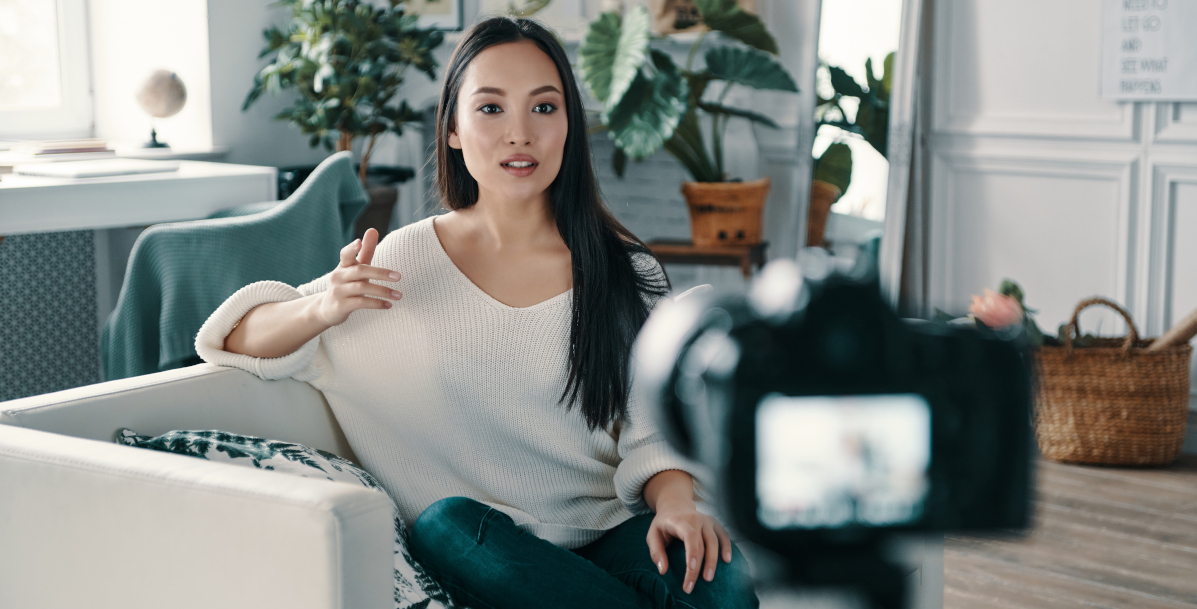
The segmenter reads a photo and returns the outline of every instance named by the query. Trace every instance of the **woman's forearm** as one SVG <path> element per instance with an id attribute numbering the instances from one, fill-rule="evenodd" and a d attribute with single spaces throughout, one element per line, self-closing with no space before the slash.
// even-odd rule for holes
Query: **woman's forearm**
<path id="1" fill-rule="evenodd" d="M 693 479 L 690 474 L 680 470 L 665 470 L 653 476 L 644 486 L 643 495 L 648 506 L 655 512 L 660 512 L 659 508 L 668 506 L 693 508 L 695 504 Z"/>
<path id="2" fill-rule="evenodd" d="M 265 358 L 277 358 L 290 354 L 331 326 L 320 321 L 315 313 L 317 293 L 309 296 L 285 302 L 265 303 L 250 310 L 240 321 L 225 339 L 224 351 Z"/>

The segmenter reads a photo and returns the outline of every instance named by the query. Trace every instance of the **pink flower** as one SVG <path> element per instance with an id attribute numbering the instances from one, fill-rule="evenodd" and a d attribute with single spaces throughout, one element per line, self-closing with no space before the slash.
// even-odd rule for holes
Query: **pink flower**
<path id="1" fill-rule="evenodd" d="M 1021 323 L 1024 317 L 1024 312 L 1020 304 L 1014 298 L 998 293 L 986 288 L 983 292 L 983 296 L 973 296 L 969 308 L 969 313 L 990 328 L 1000 328 L 1015 325 Z"/>

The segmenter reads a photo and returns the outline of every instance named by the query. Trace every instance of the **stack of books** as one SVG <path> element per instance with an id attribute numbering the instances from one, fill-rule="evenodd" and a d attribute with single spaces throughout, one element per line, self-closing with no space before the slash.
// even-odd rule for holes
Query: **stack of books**
<path id="1" fill-rule="evenodd" d="M 33 141 L 18 142 L 10 150 L 0 153 L 0 174 L 12 173 L 14 165 L 24 165 L 32 163 L 88 160 L 115 157 L 116 153 L 104 139 L 81 139 L 79 140 Z"/>

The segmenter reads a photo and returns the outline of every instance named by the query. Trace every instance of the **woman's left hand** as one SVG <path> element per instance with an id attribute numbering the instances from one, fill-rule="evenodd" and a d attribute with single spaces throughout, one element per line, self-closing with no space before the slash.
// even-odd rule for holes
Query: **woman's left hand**
<path id="1" fill-rule="evenodd" d="M 688 594 L 692 592 L 701 566 L 704 579 L 709 582 L 713 580 L 718 559 L 721 555 L 724 562 L 730 563 L 732 558 L 732 547 L 730 537 L 725 529 L 714 517 L 699 513 L 696 509 L 694 503 L 690 501 L 656 506 L 656 514 L 650 526 L 647 538 L 650 554 L 657 566 L 659 573 L 664 574 L 669 568 L 668 559 L 665 549 L 672 539 L 678 539 L 685 544 L 686 572 L 683 581 L 683 590 Z"/>

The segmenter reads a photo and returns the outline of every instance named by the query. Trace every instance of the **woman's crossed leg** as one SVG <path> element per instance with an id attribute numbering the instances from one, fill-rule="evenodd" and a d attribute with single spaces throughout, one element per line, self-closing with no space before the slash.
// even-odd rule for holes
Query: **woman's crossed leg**
<path id="1" fill-rule="evenodd" d="M 676 540 L 667 548 L 670 570 L 663 575 L 658 573 L 649 554 L 646 538 L 652 515 L 637 516 L 622 523 L 591 544 L 570 552 L 518 528 L 507 514 L 465 497 L 451 497 L 432 504 L 413 524 L 410 543 L 412 555 L 430 570 L 458 601 L 477 609 L 567 607 L 579 609 L 625 607 L 665 609 L 756 608 L 758 604 L 744 557 L 734 546 L 732 563 L 719 562 L 712 583 L 700 578 L 691 594 L 682 593 L 685 553 L 683 544 Z"/>

